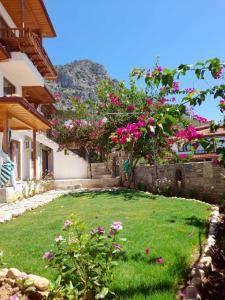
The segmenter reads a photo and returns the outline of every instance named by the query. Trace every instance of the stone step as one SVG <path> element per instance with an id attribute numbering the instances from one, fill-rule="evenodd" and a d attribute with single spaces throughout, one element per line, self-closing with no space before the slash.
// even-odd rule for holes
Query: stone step
<path id="1" fill-rule="evenodd" d="M 82 185 L 64 185 L 60 187 L 56 187 L 56 190 L 75 190 L 83 188 L 82 187 Z"/>
<path id="2" fill-rule="evenodd" d="M 106 178 L 112 178 L 112 175 L 110 174 L 100 174 L 96 175 L 97 174 L 93 175 L 94 180 L 95 179 Z"/>

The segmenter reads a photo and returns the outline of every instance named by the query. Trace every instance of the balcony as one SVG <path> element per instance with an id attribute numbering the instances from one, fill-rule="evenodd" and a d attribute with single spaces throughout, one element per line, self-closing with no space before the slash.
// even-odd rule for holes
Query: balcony
<path id="1" fill-rule="evenodd" d="M 57 79 L 57 75 L 55 70 L 45 50 L 42 45 L 40 37 L 30 29 L 22 28 L 23 29 L 15 28 L 8 28 L 6 29 L 0 29 L 0 43 L 12 52 L 21 52 L 26 54 L 43 77 L 48 80 L 53 80 Z"/>

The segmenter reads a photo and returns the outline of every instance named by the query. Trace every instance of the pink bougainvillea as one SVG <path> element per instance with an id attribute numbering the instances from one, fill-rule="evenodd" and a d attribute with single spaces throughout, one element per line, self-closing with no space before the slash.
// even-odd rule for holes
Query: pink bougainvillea
<path id="1" fill-rule="evenodd" d="M 192 125 L 190 125 L 186 128 L 188 129 L 181 130 L 177 132 L 176 133 L 176 137 L 179 139 L 181 139 L 186 143 L 193 140 L 201 139 L 203 136 L 202 134 L 198 133 L 197 129 Z"/>
<path id="2" fill-rule="evenodd" d="M 111 103 L 115 105 L 116 106 L 121 106 L 122 104 L 122 102 L 112 93 L 111 92 L 108 96 L 111 101 Z"/>

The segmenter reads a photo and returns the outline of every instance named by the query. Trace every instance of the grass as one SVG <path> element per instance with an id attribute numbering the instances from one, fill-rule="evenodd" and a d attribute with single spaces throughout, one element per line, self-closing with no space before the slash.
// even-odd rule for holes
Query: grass
<path id="1" fill-rule="evenodd" d="M 119 266 L 116 270 L 115 277 L 112 287 L 118 294 L 120 299 L 131 299 L 140 300 L 144 299 L 165 300 L 173 300 L 180 282 L 186 278 L 193 254 L 196 250 L 200 251 L 202 242 L 205 238 L 207 223 L 207 218 L 209 214 L 209 205 L 193 201 L 149 195 L 141 192 L 125 191 L 116 191 L 112 192 L 90 193 L 78 193 L 66 195 L 43 207 L 28 213 L 8 223 L 0 225 L 0 248 L 4 251 L 6 263 L 27 272 L 38 274 L 52 279 L 54 275 L 51 269 L 45 269 L 45 264 L 41 258 L 44 252 L 52 247 L 52 242 L 55 236 L 59 234 L 64 220 L 72 213 L 76 214 L 87 223 L 88 229 L 98 226 L 108 227 L 114 220 L 123 221 L 124 229 L 120 237 L 126 237 L 128 241 L 124 246 L 125 253 L 120 260 Z M 154 262 L 156 257 L 163 257 L 165 263 L 161 265 Z M 150 254 L 146 256 L 145 249 L 148 245 L 151 249 Z"/>

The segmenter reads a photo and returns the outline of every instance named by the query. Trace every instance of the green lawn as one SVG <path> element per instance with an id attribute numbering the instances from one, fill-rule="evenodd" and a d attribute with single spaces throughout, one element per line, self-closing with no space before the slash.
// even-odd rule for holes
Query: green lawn
<path id="1" fill-rule="evenodd" d="M 207 220 L 209 213 L 209 205 L 197 202 L 179 199 L 168 198 L 161 196 L 152 196 L 141 192 L 125 191 L 117 191 L 113 192 L 89 193 L 77 193 L 64 196 L 41 208 L 26 214 L 11 222 L 0 225 L 0 247 L 4 252 L 6 263 L 27 272 L 39 274 L 51 278 L 55 275 L 50 270 L 45 268 L 45 264 L 41 258 L 44 251 L 51 249 L 53 239 L 60 232 L 63 222 L 71 213 L 75 213 L 86 222 L 89 228 L 100 226 L 108 227 L 114 221 L 122 221 L 125 227 L 120 237 L 126 237 L 128 241 L 124 245 L 125 254 L 120 261 L 113 284 L 113 288 L 119 295 L 119 299 L 135 299 L 174 300 L 178 285 L 187 274 L 192 255 L 200 246 L 205 237 Z M 154 262 L 156 257 L 163 257 L 165 263 L 161 265 Z M 146 256 L 145 249 L 148 245 L 152 251 Z"/>

